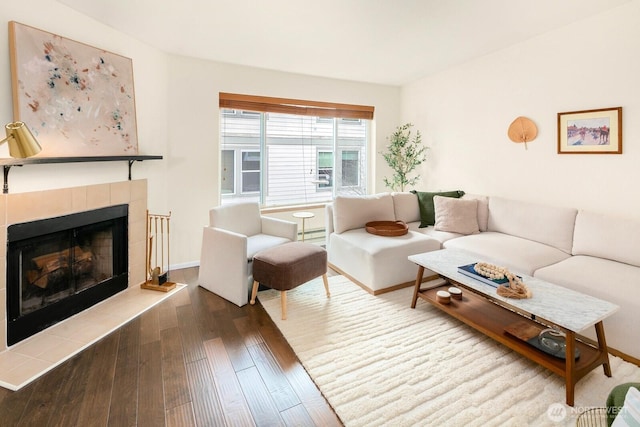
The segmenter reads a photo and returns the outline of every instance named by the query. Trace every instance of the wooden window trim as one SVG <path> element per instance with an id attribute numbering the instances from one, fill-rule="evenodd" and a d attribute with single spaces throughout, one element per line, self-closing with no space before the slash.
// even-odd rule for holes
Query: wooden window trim
<path id="1" fill-rule="evenodd" d="M 369 120 L 373 120 L 374 106 L 369 106 L 313 101 L 237 94 L 219 92 L 219 107 L 229 109 L 256 111 L 323 117 L 338 118 L 364 119 Z"/>

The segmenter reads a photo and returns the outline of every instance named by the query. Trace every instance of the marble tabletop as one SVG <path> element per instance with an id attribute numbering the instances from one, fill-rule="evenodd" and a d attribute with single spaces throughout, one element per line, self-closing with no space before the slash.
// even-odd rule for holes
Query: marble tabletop
<path id="1" fill-rule="evenodd" d="M 486 261 L 480 256 L 457 249 L 443 249 L 435 251 L 408 256 L 409 260 L 434 272 L 472 289 L 516 310 L 545 320 L 573 332 L 579 332 L 593 325 L 609 316 L 619 309 L 617 305 L 597 298 L 514 271 L 513 272 L 521 276 L 524 283 L 532 292 L 532 298 L 526 299 L 515 299 L 502 297 L 496 293 L 496 288 L 458 272 L 457 267 L 473 263 Z"/>

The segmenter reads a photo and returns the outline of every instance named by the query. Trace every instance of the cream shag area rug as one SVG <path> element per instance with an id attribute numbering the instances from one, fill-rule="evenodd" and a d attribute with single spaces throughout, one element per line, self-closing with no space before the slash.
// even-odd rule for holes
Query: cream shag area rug
<path id="1" fill-rule="evenodd" d="M 281 331 L 310 375 L 346 426 L 504 426 L 529 426 L 574 425 L 581 412 L 593 407 L 603 407 L 611 388 L 620 383 L 640 380 L 640 368 L 614 356 L 610 358 L 613 378 L 607 378 L 599 367 L 576 384 L 574 409 L 565 405 L 564 380 L 419 299 L 416 309 L 410 309 L 413 288 L 408 288 L 373 297 L 343 276 L 329 277 L 331 297 L 326 299 L 321 278 L 315 279 L 288 292 L 288 320 L 281 320 L 279 291 L 267 290 L 259 293 L 259 300 Z"/>

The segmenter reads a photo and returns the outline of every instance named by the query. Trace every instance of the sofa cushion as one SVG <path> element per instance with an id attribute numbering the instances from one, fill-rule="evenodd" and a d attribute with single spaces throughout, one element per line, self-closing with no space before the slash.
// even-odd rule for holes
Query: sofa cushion
<path id="1" fill-rule="evenodd" d="M 329 234 L 334 232 L 333 214 L 334 210 L 333 203 L 327 203 L 325 206 L 325 220 L 326 236 L 327 238 Z"/>
<path id="2" fill-rule="evenodd" d="M 287 238 L 259 233 L 254 235 L 247 238 L 247 260 L 250 261 L 252 260 L 254 255 L 260 251 L 286 243 L 291 242 L 291 240 Z"/>
<path id="3" fill-rule="evenodd" d="M 572 208 L 554 207 L 492 196 L 489 200 L 489 211 L 488 230 L 498 232 L 531 240 L 555 247 L 567 253 L 571 253 L 573 242 L 573 234 L 577 210 Z"/>
<path id="4" fill-rule="evenodd" d="M 575 226 L 572 254 L 577 255 L 588 255 L 618 261 L 640 267 L 640 253 L 637 249 L 640 241 L 640 222 L 580 210 L 577 215 Z"/>
<path id="5" fill-rule="evenodd" d="M 554 247 L 523 238 L 495 232 L 487 232 L 465 236 L 448 240 L 443 243 L 443 248 L 455 248 L 478 254 L 478 261 L 487 261 L 511 269 L 515 272 L 531 275 L 539 268 L 562 261 L 571 256 L 566 253 Z"/>
<path id="6" fill-rule="evenodd" d="M 434 228 L 438 231 L 443 231 L 457 233 L 465 235 L 474 234 L 479 232 L 479 228 L 477 218 L 478 204 L 477 200 L 466 200 L 448 197 L 438 196 L 434 196 L 435 223 Z"/>
<path id="7" fill-rule="evenodd" d="M 420 213 L 417 195 L 407 192 L 394 192 L 392 195 L 394 204 L 395 220 L 399 220 L 408 223 L 420 221 Z"/>
<path id="8" fill-rule="evenodd" d="M 558 263 L 539 269 L 534 273 L 534 277 L 619 305 L 622 308 L 604 320 L 606 339 L 609 346 L 625 353 L 636 357 L 640 356 L 640 341 L 630 332 L 630 328 L 640 310 L 640 299 L 637 298 L 640 280 L 640 268 L 626 264 L 596 257 L 577 255 L 568 258 Z M 588 328 L 583 334 L 593 339 L 595 338 L 594 328 Z"/>
<path id="9" fill-rule="evenodd" d="M 395 216 L 393 199 L 390 193 L 381 193 L 376 195 L 366 196 L 337 196 L 334 201 L 333 205 L 333 218 L 334 232 L 341 233 L 351 229 L 364 228 L 366 223 L 372 221 L 384 221 L 386 220 L 395 221 Z"/>
<path id="10" fill-rule="evenodd" d="M 489 211 L 489 198 L 488 196 L 473 194 L 466 193 L 460 198 L 465 199 L 470 199 L 477 200 L 478 204 L 478 208 L 477 219 L 480 232 L 481 231 L 487 231 Z"/>
<path id="11" fill-rule="evenodd" d="M 363 229 L 353 229 L 340 234 L 332 233 L 329 238 L 328 255 L 330 263 L 347 274 L 373 293 L 403 283 L 415 281 L 418 269 L 416 264 L 408 260 L 409 255 L 440 249 L 440 243 L 436 240 L 411 230 L 403 236 L 389 237 L 383 237 L 368 233 Z M 434 273 L 426 272 L 425 277 Z"/>
<path id="12" fill-rule="evenodd" d="M 412 189 L 411 193 L 416 194 L 418 198 L 421 222 L 420 226 L 421 228 L 430 226 L 435 224 L 435 211 L 433 201 L 433 197 L 437 195 L 439 196 L 459 198 L 463 196 L 464 192 L 459 190 L 438 192 L 420 192 Z"/>
<path id="13" fill-rule="evenodd" d="M 423 228 L 419 228 L 419 223 L 412 223 L 408 225 L 410 230 L 416 231 L 439 241 L 441 244 L 448 240 L 455 238 L 461 237 L 464 235 L 457 233 L 441 231 L 436 230 L 434 226 Z"/>

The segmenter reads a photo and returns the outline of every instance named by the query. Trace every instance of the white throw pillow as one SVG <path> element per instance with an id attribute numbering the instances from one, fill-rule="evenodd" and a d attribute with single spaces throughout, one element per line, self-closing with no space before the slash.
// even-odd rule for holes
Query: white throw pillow
<path id="1" fill-rule="evenodd" d="M 623 406 L 612 423 L 612 427 L 632 427 L 640 425 L 640 391 L 634 387 L 630 387 L 627 392 Z"/>
<path id="2" fill-rule="evenodd" d="M 453 232 L 466 235 L 479 233 L 479 228 L 477 216 L 478 208 L 478 201 L 474 199 L 461 199 L 439 196 L 434 196 L 435 223 L 434 228 L 439 231 Z"/>

